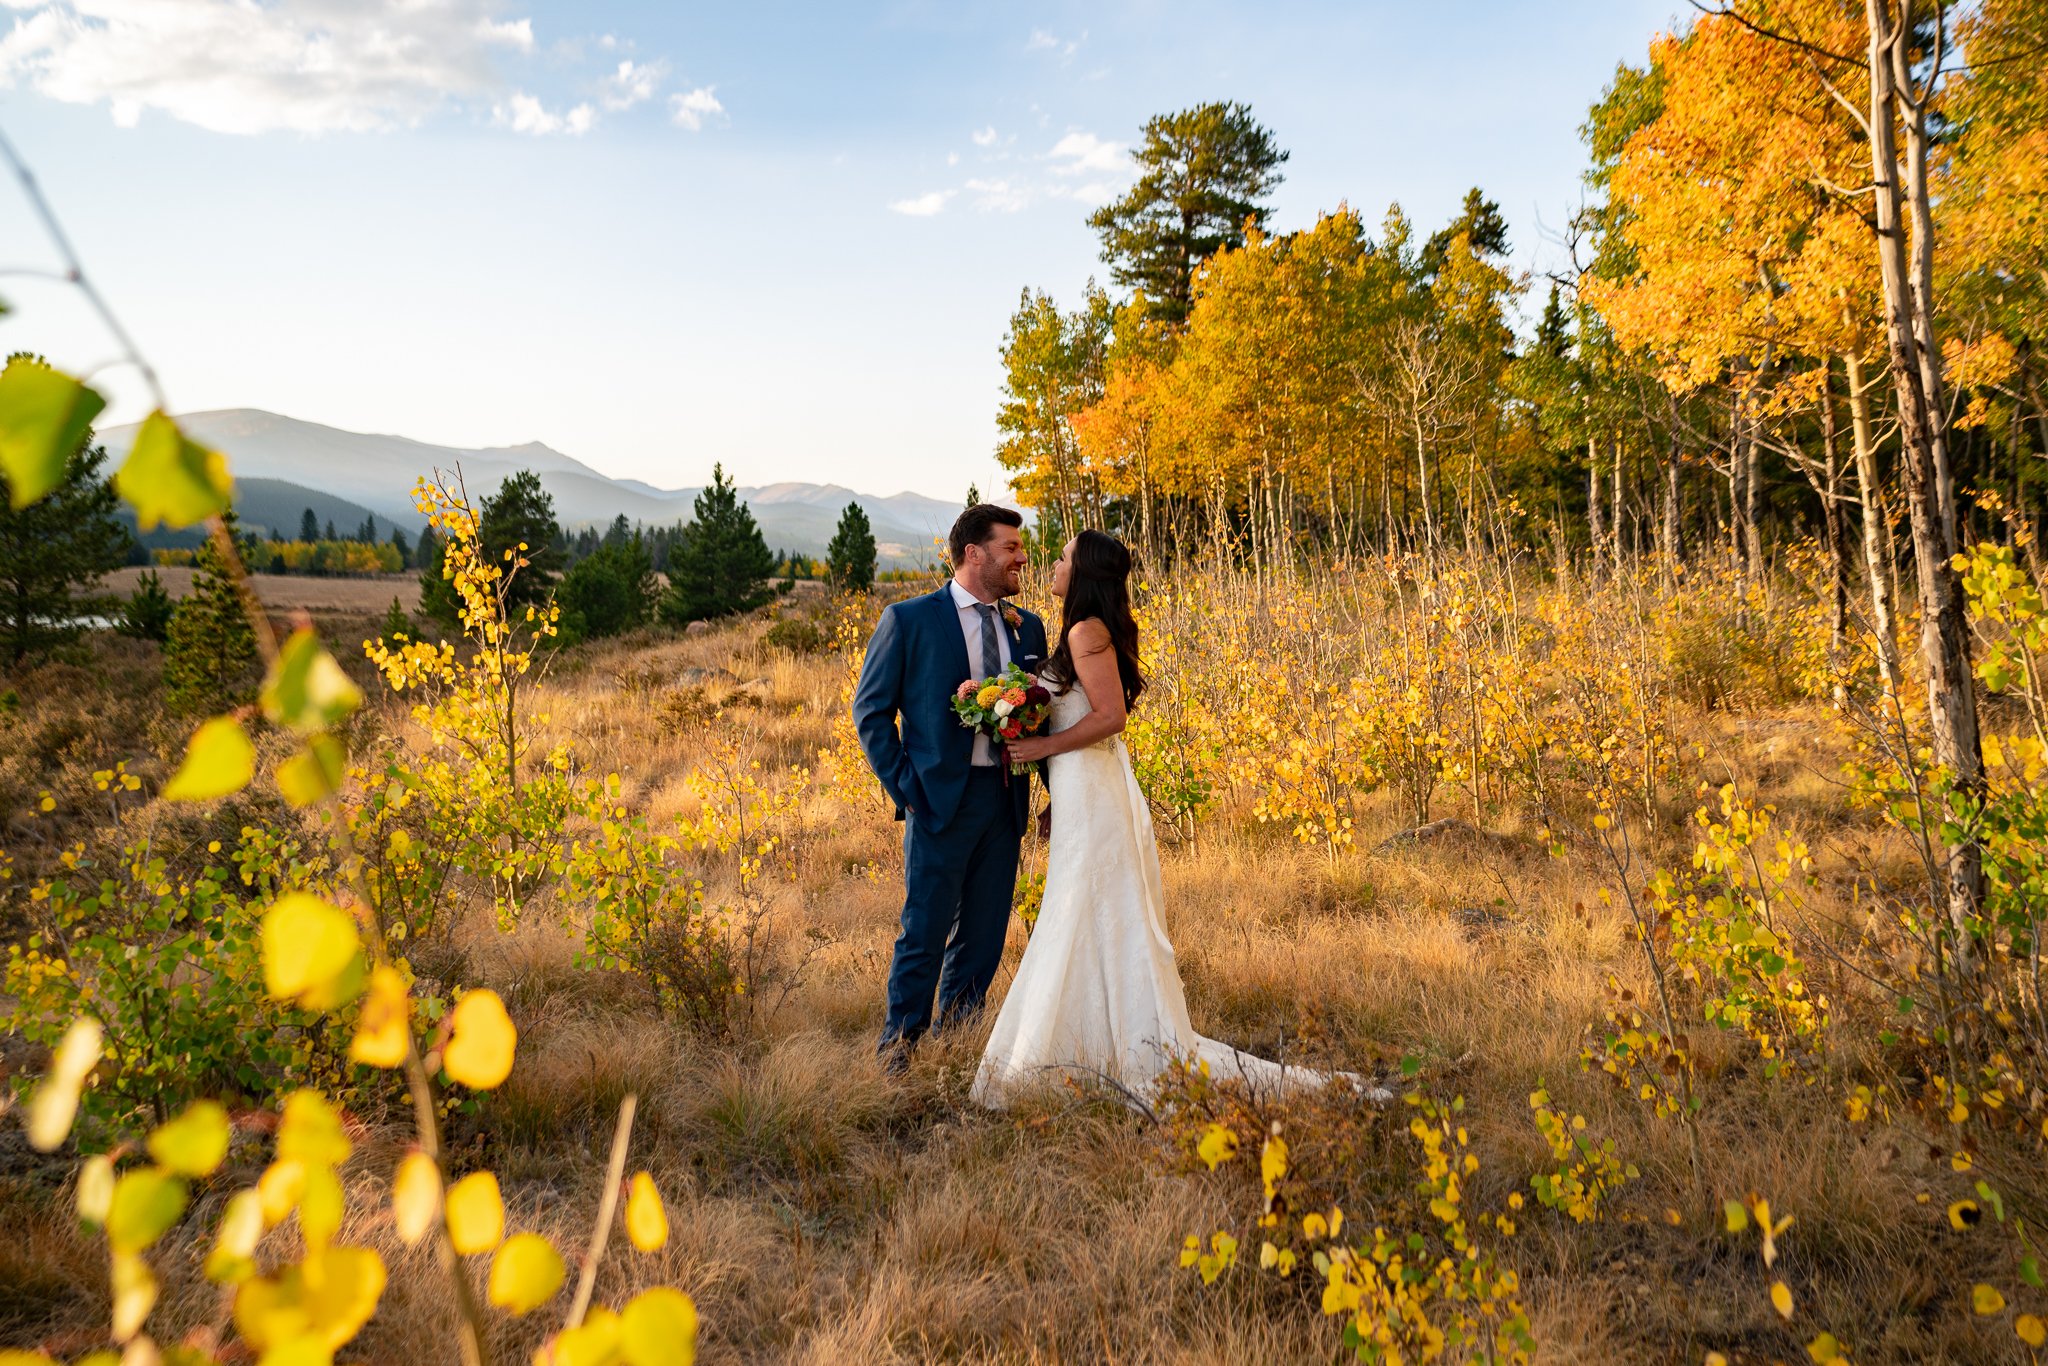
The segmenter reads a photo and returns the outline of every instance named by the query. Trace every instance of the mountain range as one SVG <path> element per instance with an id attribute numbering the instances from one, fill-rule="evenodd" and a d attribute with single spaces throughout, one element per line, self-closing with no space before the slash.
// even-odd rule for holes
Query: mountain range
<path id="1" fill-rule="evenodd" d="M 507 447 L 461 448 L 421 442 L 400 436 L 356 433 L 255 409 L 226 409 L 182 415 L 178 423 L 194 439 L 225 452 L 237 481 L 238 509 L 245 528 L 296 536 L 302 509 L 311 506 L 323 526 L 331 519 L 342 534 L 351 534 L 367 515 L 415 534 L 425 523 L 410 501 L 419 476 L 459 471 L 472 500 L 488 496 L 508 475 L 531 469 L 554 500 L 557 522 L 567 531 L 610 524 L 618 514 L 637 524 L 666 525 L 689 521 L 698 488 L 662 489 L 640 480 L 611 478 L 539 442 Z M 870 518 L 882 567 L 913 565 L 932 559 L 935 539 L 945 536 L 961 505 L 910 492 L 884 496 L 856 493 L 842 486 L 785 482 L 736 490 L 753 513 L 771 549 L 822 556 L 846 504 L 857 501 Z M 137 429 L 129 424 L 100 433 L 114 466 L 125 457 Z"/>

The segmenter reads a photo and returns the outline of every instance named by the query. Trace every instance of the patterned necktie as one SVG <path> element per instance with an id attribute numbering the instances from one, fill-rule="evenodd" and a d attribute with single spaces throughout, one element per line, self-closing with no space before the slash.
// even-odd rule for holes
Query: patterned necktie
<path id="1" fill-rule="evenodd" d="M 982 675 L 986 680 L 1003 672 L 997 637 L 996 610 L 992 605 L 977 603 L 976 609 L 981 619 L 981 655 Z"/>

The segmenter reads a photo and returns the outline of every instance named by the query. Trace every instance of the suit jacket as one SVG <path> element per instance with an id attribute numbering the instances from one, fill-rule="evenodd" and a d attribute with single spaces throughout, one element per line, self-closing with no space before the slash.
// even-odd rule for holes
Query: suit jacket
<path id="1" fill-rule="evenodd" d="M 970 774 L 974 737 L 953 712 L 952 700 L 961 682 L 980 676 L 979 661 L 970 662 L 958 612 L 948 585 L 934 592 L 887 606 L 870 641 L 852 707 L 856 730 L 869 763 L 897 808 L 898 820 L 909 810 L 929 829 L 941 830 L 953 819 Z M 1012 628 L 999 612 L 997 618 L 1008 635 L 1012 662 L 1047 655 L 1045 627 L 1038 616 L 1020 609 L 1021 624 Z M 1021 826 L 1029 807 L 1029 776 L 1024 774 L 1009 783 Z"/>

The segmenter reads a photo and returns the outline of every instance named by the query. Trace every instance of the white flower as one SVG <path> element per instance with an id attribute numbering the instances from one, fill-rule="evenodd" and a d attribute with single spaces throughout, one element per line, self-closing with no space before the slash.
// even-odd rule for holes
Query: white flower
<path id="1" fill-rule="evenodd" d="M 1012 703 L 1005 699 L 1001 699 L 996 702 L 993 708 L 994 715 L 999 719 L 1008 718 L 1015 709 Z"/>

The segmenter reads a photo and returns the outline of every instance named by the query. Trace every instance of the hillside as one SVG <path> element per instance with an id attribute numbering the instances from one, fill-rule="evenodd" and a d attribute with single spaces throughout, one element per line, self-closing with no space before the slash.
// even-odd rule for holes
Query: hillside
<path id="1" fill-rule="evenodd" d="M 245 522 L 267 523 L 272 505 L 288 504 L 286 528 L 295 527 L 300 508 L 311 504 L 323 522 L 330 514 L 312 493 L 354 511 L 333 513 L 337 527 L 354 527 L 366 513 L 414 532 L 423 523 L 409 501 L 416 478 L 436 470 L 459 471 L 472 496 L 486 495 L 511 473 L 532 469 L 555 500 L 557 518 L 565 529 L 608 524 L 621 513 L 636 524 L 665 525 L 688 520 L 698 487 L 662 489 L 638 479 L 615 479 L 537 441 L 509 447 L 464 448 L 432 444 L 394 435 L 356 433 L 254 409 L 234 409 L 185 414 L 179 420 L 194 437 L 226 451 L 241 487 Z M 858 501 L 871 521 L 884 567 L 928 559 L 934 540 L 944 535 L 958 509 L 956 503 L 907 492 L 886 496 L 858 493 L 838 485 L 779 483 L 737 490 L 753 511 L 771 548 L 821 555 L 847 502 Z M 136 429 L 131 425 L 106 429 L 101 438 L 116 461 L 126 453 Z"/>

